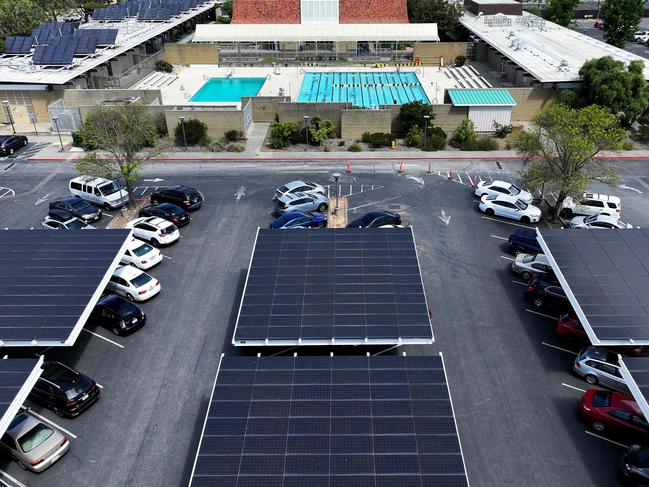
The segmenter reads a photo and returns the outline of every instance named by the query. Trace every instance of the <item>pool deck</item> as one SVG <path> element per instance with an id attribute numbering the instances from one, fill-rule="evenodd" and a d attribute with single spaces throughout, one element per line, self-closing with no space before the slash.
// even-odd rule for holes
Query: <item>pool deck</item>
<path id="1" fill-rule="evenodd" d="M 203 85 L 211 77 L 267 77 L 266 81 L 257 96 L 279 96 L 281 88 L 285 97 L 291 97 L 292 101 L 297 101 L 305 71 L 316 72 L 394 72 L 396 68 L 368 68 L 356 66 L 334 67 L 279 67 L 275 68 L 237 67 L 232 68 L 213 65 L 192 65 L 178 68 L 178 79 L 162 86 L 150 86 L 149 89 L 160 89 L 162 94 L 162 103 L 166 105 L 180 105 L 223 106 L 240 108 L 240 103 L 228 102 L 194 102 L 188 101 Z M 446 68 L 432 67 L 406 67 L 400 68 L 402 72 L 416 72 L 422 87 L 432 104 L 439 104 L 443 102 L 443 94 L 445 89 L 460 87 L 455 79 L 447 72 Z M 146 83 L 137 85 L 143 89 L 147 89 Z"/>

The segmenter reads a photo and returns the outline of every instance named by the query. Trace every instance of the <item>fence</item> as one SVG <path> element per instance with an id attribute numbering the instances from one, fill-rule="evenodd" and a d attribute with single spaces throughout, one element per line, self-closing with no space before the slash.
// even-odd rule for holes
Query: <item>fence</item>
<path id="1" fill-rule="evenodd" d="M 93 76 L 92 81 L 95 85 L 94 88 L 105 89 L 127 89 L 134 85 L 143 78 L 154 71 L 155 63 L 157 60 L 164 59 L 165 51 L 161 50 L 142 61 L 138 63 L 121 74 L 116 76 Z"/>
<path id="2" fill-rule="evenodd" d="M 81 117 L 79 109 L 75 107 L 66 107 L 63 99 L 59 99 L 48 105 L 48 111 L 50 119 L 52 122 L 52 127 L 55 129 L 54 118 L 57 118 L 58 129 L 62 132 L 72 132 L 78 130 L 81 125 Z"/>

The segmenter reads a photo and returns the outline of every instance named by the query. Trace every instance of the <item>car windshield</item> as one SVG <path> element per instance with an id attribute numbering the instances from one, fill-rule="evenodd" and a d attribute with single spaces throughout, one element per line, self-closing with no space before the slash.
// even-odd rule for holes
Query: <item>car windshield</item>
<path id="1" fill-rule="evenodd" d="M 520 194 L 521 190 L 516 186 L 512 184 L 509 189 L 510 191 L 513 195 L 517 195 Z"/>
<path id="2" fill-rule="evenodd" d="M 598 220 L 599 215 L 593 215 L 584 219 L 584 221 L 586 224 L 590 224 Z"/>
<path id="3" fill-rule="evenodd" d="M 120 303 L 121 304 L 119 308 L 115 310 L 120 317 L 124 319 L 129 319 L 140 314 L 140 309 L 136 306 L 132 304 L 127 301 L 122 300 Z"/>
<path id="4" fill-rule="evenodd" d="M 285 214 L 280 217 L 276 219 L 275 223 L 279 226 L 283 226 L 284 225 L 288 222 L 290 221 L 290 219 L 288 215 Z"/>
<path id="5" fill-rule="evenodd" d="M 283 186 L 279 187 L 277 191 L 280 193 L 284 193 L 288 192 L 288 188 L 286 186 Z"/>
<path id="6" fill-rule="evenodd" d="M 370 223 L 378 217 L 382 215 L 379 213 L 369 213 L 367 214 L 361 218 L 361 220 L 364 224 L 368 224 Z"/>
<path id="7" fill-rule="evenodd" d="M 133 250 L 133 253 L 138 257 L 140 257 L 147 254 L 154 249 L 151 245 L 145 243 Z"/>
<path id="8" fill-rule="evenodd" d="M 23 452 L 27 453 L 35 449 L 48 439 L 55 431 L 42 423 L 40 423 L 18 439 L 18 443 Z"/>
<path id="9" fill-rule="evenodd" d="M 527 209 L 529 205 L 526 203 L 520 200 L 516 200 L 515 205 L 521 210 L 525 210 Z"/>
<path id="10" fill-rule="evenodd" d="M 598 407 L 609 407 L 611 402 L 611 393 L 604 391 L 597 391 L 593 397 L 593 406 Z"/>
<path id="11" fill-rule="evenodd" d="M 529 263 L 534 261 L 536 257 L 536 255 L 531 254 L 529 255 L 528 255 L 523 258 L 523 262 L 525 263 Z"/>
<path id="12" fill-rule="evenodd" d="M 136 277 L 131 280 L 131 284 L 135 287 L 138 288 L 142 287 L 152 280 L 152 277 L 145 273 L 142 273 Z"/>
<path id="13" fill-rule="evenodd" d="M 166 205 L 161 207 L 162 211 L 163 210 L 170 215 L 177 216 L 183 215 L 185 211 L 181 209 L 181 208 L 174 205 Z"/>
<path id="14" fill-rule="evenodd" d="M 107 196 L 118 192 L 122 188 L 115 182 L 111 182 L 105 184 L 101 186 L 99 186 L 99 189 L 102 194 L 102 195 Z"/>
<path id="15" fill-rule="evenodd" d="M 71 220 L 65 224 L 68 229 L 82 229 L 86 227 L 87 225 L 77 219 L 73 220 Z"/>
<path id="16" fill-rule="evenodd" d="M 75 210 L 82 210 L 86 208 L 90 207 L 90 204 L 82 200 L 77 200 L 72 203 L 71 202 L 71 207 Z"/>

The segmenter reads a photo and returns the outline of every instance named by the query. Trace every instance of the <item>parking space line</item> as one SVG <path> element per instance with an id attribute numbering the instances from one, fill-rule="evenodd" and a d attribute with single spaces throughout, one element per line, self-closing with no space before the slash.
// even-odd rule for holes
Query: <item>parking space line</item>
<path id="1" fill-rule="evenodd" d="M 527 286 L 528 284 L 528 283 L 520 281 L 514 280 L 512 280 L 512 284 L 513 283 L 520 285 Z"/>
<path id="2" fill-rule="evenodd" d="M 495 235 L 491 234 L 490 236 L 493 238 L 499 239 L 502 240 L 508 241 L 508 238 Z"/>
<path id="3" fill-rule="evenodd" d="M 603 436 L 597 434 L 588 430 L 584 430 L 585 433 L 598 438 L 616 445 L 624 448 L 628 450 L 629 446 L 610 439 Z"/>
<path id="4" fill-rule="evenodd" d="M 535 229 L 535 227 L 527 226 L 519 223 L 515 223 L 501 220 L 493 218 L 486 216 L 481 216 L 481 218 L 501 223 L 530 229 Z"/>
<path id="5" fill-rule="evenodd" d="M 526 309 L 526 311 L 531 313 L 539 315 L 553 320 L 559 320 L 559 317 L 556 317 L 542 313 L 538 312 L 534 310 Z"/>
<path id="6" fill-rule="evenodd" d="M 376 205 L 401 198 L 401 195 L 379 201 L 369 203 L 362 205 L 356 207 L 348 208 L 348 211 L 350 211 L 369 206 Z"/>
<path id="7" fill-rule="evenodd" d="M 122 345 L 105 337 L 101 335 L 91 331 L 84 328 L 82 328 L 82 330 L 93 335 L 106 341 L 120 348 L 124 349 L 125 347 Z"/>
<path id="8" fill-rule="evenodd" d="M 506 256 L 502 256 L 501 254 L 500 258 L 512 261 L 515 261 L 515 258 L 510 257 Z"/>
<path id="9" fill-rule="evenodd" d="M 1 475 L 7 478 L 14 483 L 19 487 L 28 487 L 7 473 L 1 470 L 0 471 L 0 475 Z"/>
<path id="10" fill-rule="evenodd" d="M 49 424 L 62 431 L 66 433 L 70 436 L 75 439 L 77 439 L 77 436 L 73 434 L 73 433 L 54 422 L 30 409 L 28 413 L 36 417 L 44 422 Z"/>
<path id="11" fill-rule="evenodd" d="M 544 342 L 541 342 L 541 344 L 546 346 L 552 348 L 568 353 L 575 355 L 578 355 L 578 353 L 561 347 Z"/>
<path id="12" fill-rule="evenodd" d="M 104 386 L 96 382 L 97 387 L 99 387 L 101 389 L 105 388 L 104 387 Z"/>
<path id="13" fill-rule="evenodd" d="M 166 258 L 167 259 L 172 260 L 172 258 L 166 255 L 162 255 L 162 258 Z"/>
<path id="14" fill-rule="evenodd" d="M 458 179 L 461 184 L 464 184 L 461 177 L 461 171 L 458 171 L 457 176 L 458 174 Z"/>
<path id="15" fill-rule="evenodd" d="M 562 382 L 561 385 L 577 391 L 585 393 L 587 391 L 584 389 L 582 389 L 572 385 L 568 384 Z"/>

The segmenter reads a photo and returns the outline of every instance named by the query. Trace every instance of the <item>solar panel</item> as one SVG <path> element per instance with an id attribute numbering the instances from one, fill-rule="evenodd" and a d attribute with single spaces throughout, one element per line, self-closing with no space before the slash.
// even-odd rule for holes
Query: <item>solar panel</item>
<path id="1" fill-rule="evenodd" d="M 4 52 L 8 54 L 29 54 L 32 48 L 33 38 L 30 36 L 8 36 L 5 40 Z"/>
<path id="2" fill-rule="evenodd" d="M 375 486 L 430 486 L 463 487 L 468 484 L 441 356 L 378 356 L 232 357 L 224 356 L 220 363 L 190 482 L 191 487 L 220 486 L 303 486 L 308 487 L 329 486 L 352 487 Z"/>
<path id="3" fill-rule="evenodd" d="M 649 405 L 647 401 L 649 397 L 649 357 L 623 357 L 620 362 L 621 368 L 621 372 L 626 384 L 633 395 L 646 418 L 649 418 Z"/>
<path id="4" fill-rule="evenodd" d="M 43 357 L 38 358 L 13 358 L 9 359 L 5 358 L 0 360 L 0 436 L 3 435 L 30 391 L 40 375 L 42 371 L 41 366 L 43 362 Z"/>
<path id="5" fill-rule="evenodd" d="M 259 229 L 241 303 L 233 340 L 234 345 L 302 345 L 432 343 L 432 329 L 411 228 L 369 229 L 347 228 L 341 229 L 284 230 Z"/>
<path id="6" fill-rule="evenodd" d="M 76 337 L 113 271 L 119 262 L 122 250 L 130 234 L 130 230 L 80 230 L 53 231 L 45 230 L 0 230 L 0 329 L 1 346 L 28 346 L 32 340 L 36 340 L 40 346 L 71 345 Z"/>
<path id="7" fill-rule="evenodd" d="M 649 259 L 649 229 L 606 230 L 596 229 L 561 230 L 537 229 L 540 243 L 592 343 L 596 345 L 649 345 Z"/>

